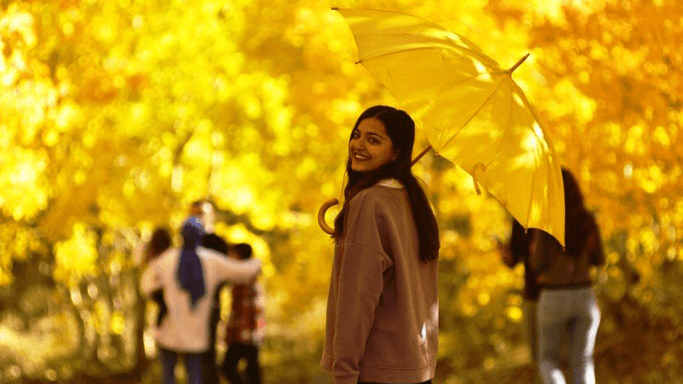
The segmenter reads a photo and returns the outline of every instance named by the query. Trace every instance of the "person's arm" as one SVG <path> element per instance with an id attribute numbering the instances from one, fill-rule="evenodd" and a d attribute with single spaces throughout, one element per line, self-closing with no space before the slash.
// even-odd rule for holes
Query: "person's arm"
<path id="1" fill-rule="evenodd" d="M 260 330 L 265 327 L 265 290 L 262 284 L 255 282 L 254 286 L 256 293 L 256 297 L 254 303 L 258 315 L 257 318 L 256 329 Z"/>
<path id="2" fill-rule="evenodd" d="M 340 271 L 336 311 L 334 342 L 334 362 L 332 368 L 335 384 L 354 384 L 358 381 L 359 369 L 359 364 L 364 354 L 365 345 L 374 321 L 375 312 L 383 289 L 383 273 L 386 267 L 382 256 L 357 243 L 347 243 L 345 247 Z"/>
<path id="3" fill-rule="evenodd" d="M 522 260 L 523 260 L 528 252 L 527 245 L 526 233 L 524 229 L 517 220 L 514 220 L 512 226 L 510 239 L 508 244 L 500 248 L 503 262 L 510 268 L 512 268 L 518 264 Z"/>
<path id="4" fill-rule="evenodd" d="M 504 264 L 510 268 L 512 268 L 517 264 L 514 259 L 514 257 L 508 246 L 503 245 L 499 247 L 499 251 L 501 254 L 501 258 Z"/>
<path id="5" fill-rule="evenodd" d="M 529 260 L 529 264 L 534 271 L 538 271 L 541 267 L 544 261 L 544 257 L 546 257 L 540 248 L 543 241 L 541 235 L 540 230 L 534 229 L 530 229 L 527 234 L 529 236 L 528 247 Z"/>
<path id="6" fill-rule="evenodd" d="M 162 288 L 161 280 L 159 274 L 157 265 L 159 264 L 156 261 L 160 259 L 156 259 L 148 265 L 143 272 L 141 278 L 140 284 L 140 288 L 142 293 L 148 296 L 154 291 Z"/>
<path id="7" fill-rule="evenodd" d="M 383 288 L 383 273 L 394 264 L 383 251 L 374 203 L 363 204 L 363 201 L 352 201 L 345 231 L 346 236 L 338 279 L 335 326 L 332 373 L 335 384 L 356 384 L 359 376 L 359 364 L 363 356 L 366 343 L 374 322 L 375 313 Z"/>
<path id="8" fill-rule="evenodd" d="M 144 266 L 147 260 L 145 260 L 145 255 L 146 249 L 148 245 L 144 242 L 140 242 L 133 250 L 132 255 L 132 260 L 134 265 L 137 266 Z"/>
<path id="9" fill-rule="evenodd" d="M 590 248 L 588 248 L 590 253 L 590 263 L 595 266 L 601 266 L 605 264 L 605 257 L 600 233 L 596 223 L 592 219 L 592 230 L 589 236 Z"/>
<path id="10" fill-rule="evenodd" d="M 219 281 L 226 281 L 237 284 L 245 284 L 251 282 L 261 271 L 261 261 L 254 258 L 247 260 L 236 260 L 226 257 L 215 251 L 204 248 L 203 251 L 210 255 L 213 259 L 212 264 L 216 269 L 217 274 Z"/>

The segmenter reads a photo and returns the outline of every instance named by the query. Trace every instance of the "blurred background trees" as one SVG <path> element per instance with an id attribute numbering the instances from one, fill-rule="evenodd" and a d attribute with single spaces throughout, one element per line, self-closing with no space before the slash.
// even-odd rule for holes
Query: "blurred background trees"
<path id="1" fill-rule="evenodd" d="M 99 0 L 19 1 L 0 0 L 0 367 L 0 382 L 84 382 L 90 379 L 155 381 L 153 348 L 137 283 L 139 271 L 131 252 L 158 224 L 178 228 L 192 200 L 208 196 L 218 205 L 218 233 L 233 241 L 250 241 L 265 266 L 263 279 L 268 291 L 268 339 L 262 354 L 268 383 L 305 383 L 318 374 L 333 242 L 316 226 L 315 215 L 322 201 L 341 194 L 348 136 L 354 120 L 368 105 L 395 102 L 361 66 L 355 65 L 355 45 L 348 27 L 327 1 L 214 0 L 172 1 Z M 683 301 L 682 272 L 683 204 L 681 175 L 682 77 L 683 4 L 673 1 L 488 1 L 344 0 L 331 5 L 397 10 L 419 15 L 469 38 L 506 68 L 529 51 L 532 56 L 514 74 L 539 111 L 566 166 L 575 173 L 602 230 L 609 264 L 596 275 L 603 314 L 596 355 L 598 381 L 619 383 L 676 382 L 683 373 Z M 429 155 L 414 170 L 424 181 L 441 225 L 441 336 L 439 383 L 517 381 L 529 374 L 521 320 L 521 270 L 508 271 L 500 262 L 495 240 L 507 238 L 510 218 L 493 199 L 476 195 L 470 177 L 443 159 Z"/>

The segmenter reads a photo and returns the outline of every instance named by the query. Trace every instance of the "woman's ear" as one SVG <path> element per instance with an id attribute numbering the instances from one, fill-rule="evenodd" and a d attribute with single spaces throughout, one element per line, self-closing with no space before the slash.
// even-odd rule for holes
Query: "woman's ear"
<path id="1" fill-rule="evenodd" d="M 391 161 L 393 161 L 397 159 L 400 153 L 400 149 L 396 150 L 393 151 L 393 156 Z"/>

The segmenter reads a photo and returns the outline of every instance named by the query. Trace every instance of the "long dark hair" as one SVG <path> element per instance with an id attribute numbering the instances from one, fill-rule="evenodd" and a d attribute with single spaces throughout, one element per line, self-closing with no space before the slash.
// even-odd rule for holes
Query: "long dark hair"
<path id="1" fill-rule="evenodd" d="M 562 174 L 564 187 L 565 205 L 565 241 L 567 254 L 579 256 L 586 241 L 593 231 L 598 231 L 592 214 L 588 211 L 584 205 L 584 199 L 578 184 L 571 172 L 567 168 L 562 168 Z"/>
<path id="2" fill-rule="evenodd" d="M 389 106 L 379 105 L 368 108 L 360 115 L 354 126 L 351 134 L 365 118 L 376 118 L 382 122 L 395 150 L 399 152 L 396 158 L 374 171 L 365 173 L 353 171 L 350 157 L 347 161 L 346 171 L 348 176 L 348 182 L 344 190 L 344 205 L 335 220 L 335 230 L 332 236 L 337 242 L 343 237 L 345 217 L 349 208 L 350 200 L 359 192 L 374 185 L 382 179 L 393 178 L 401 182 L 406 189 L 419 239 L 419 259 L 425 263 L 437 259 L 440 246 L 437 221 L 427 199 L 426 194 L 411 171 L 411 159 L 415 135 L 415 123 L 407 113 Z"/>
<path id="3" fill-rule="evenodd" d="M 157 227 L 153 233 L 151 238 L 145 250 L 145 254 L 147 262 L 148 262 L 162 254 L 166 250 L 172 246 L 172 240 L 169 231 L 164 227 Z"/>

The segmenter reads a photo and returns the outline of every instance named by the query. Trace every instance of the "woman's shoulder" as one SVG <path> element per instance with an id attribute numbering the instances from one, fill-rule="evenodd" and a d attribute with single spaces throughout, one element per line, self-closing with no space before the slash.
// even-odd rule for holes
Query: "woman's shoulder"
<path id="1" fill-rule="evenodd" d="M 349 216 L 353 222 L 359 220 L 366 221 L 373 217 L 381 217 L 390 216 L 404 209 L 405 209 L 403 199 L 406 199 L 402 189 L 384 187 L 376 185 L 358 192 L 351 200 L 349 206 Z"/>
<path id="2" fill-rule="evenodd" d="M 158 264 L 162 264 L 170 262 L 173 259 L 178 257 L 179 253 L 179 248 L 169 248 L 163 252 L 156 258 L 152 261 L 151 260 L 150 265 L 152 265 L 152 263 Z"/>
<path id="3" fill-rule="evenodd" d="M 149 273 L 163 275 L 170 271 L 175 270 L 174 266 L 177 261 L 179 257 L 179 248 L 169 248 L 163 252 L 157 257 L 150 261 L 147 265 L 145 269 L 145 273 Z"/>
<path id="4" fill-rule="evenodd" d="M 372 186 L 357 193 L 350 201 L 350 210 L 363 210 L 371 208 L 376 208 L 386 206 L 390 198 L 391 192 L 384 188 L 377 186 Z"/>
<path id="5" fill-rule="evenodd" d="M 364 189 L 359 192 L 352 198 L 351 203 L 355 202 L 376 202 L 380 203 L 387 202 L 389 198 L 401 195 L 404 188 L 398 181 L 392 179 L 383 181 L 373 186 Z"/>

